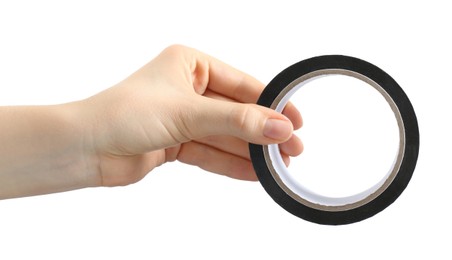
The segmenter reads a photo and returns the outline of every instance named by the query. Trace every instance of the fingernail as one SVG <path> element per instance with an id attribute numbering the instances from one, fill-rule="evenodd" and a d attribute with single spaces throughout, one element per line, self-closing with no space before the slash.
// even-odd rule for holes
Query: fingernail
<path id="1" fill-rule="evenodd" d="M 285 120 L 273 119 L 267 119 L 267 120 L 264 127 L 263 133 L 265 137 L 277 140 L 281 140 L 282 141 L 286 140 L 292 135 L 293 127 L 290 121 Z"/>

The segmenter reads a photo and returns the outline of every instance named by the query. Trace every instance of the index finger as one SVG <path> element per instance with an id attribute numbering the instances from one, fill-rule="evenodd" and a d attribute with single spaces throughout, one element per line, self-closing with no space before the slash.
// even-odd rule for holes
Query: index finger
<path id="1" fill-rule="evenodd" d="M 244 103 L 256 103 L 260 95 L 264 88 L 264 84 L 253 77 L 226 64 L 219 60 L 201 53 L 207 61 L 208 59 L 208 70 L 209 80 L 206 87 L 212 91 L 225 96 L 233 100 Z"/>
<path id="2" fill-rule="evenodd" d="M 202 53 L 198 51 L 198 55 L 197 59 L 207 60 L 209 79 L 206 88 L 210 91 L 214 92 L 229 99 L 243 103 L 256 103 L 264 88 L 264 84 L 253 77 L 228 65 L 217 59 Z M 299 129 L 302 125 L 302 118 L 300 113 L 293 104 L 289 102 L 283 110 L 283 114 L 289 118 L 292 122 L 294 129 Z M 194 64 L 201 64 L 197 62 Z"/>

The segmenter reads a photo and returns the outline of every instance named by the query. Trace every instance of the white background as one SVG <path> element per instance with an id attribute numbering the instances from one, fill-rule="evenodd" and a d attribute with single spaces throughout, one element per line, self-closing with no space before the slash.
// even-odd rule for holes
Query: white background
<path id="1" fill-rule="evenodd" d="M 121 188 L 99 188 L 28 198 L 0 201 L 0 259 L 309 259 L 371 259 L 416 257 L 434 259 L 450 259 L 450 235 L 452 231 L 450 201 L 451 171 L 449 165 L 451 140 L 450 103 L 451 17 L 447 1 L 410 1 L 403 4 L 399 1 L 330 1 L 142 1 L 74 1 L 68 4 L 61 1 L 19 1 L 0 2 L 0 105 L 33 104 L 55 104 L 85 98 L 113 85 L 143 65 L 170 44 L 179 43 L 191 46 L 213 55 L 267 83 L 284 68 L 302 59 L 323 54 L 346 54 L 367 60 L 382 68 L 395 78 L 409 96 L 417 112 L 421 134 L 421 150 L 417 168 L 407 189 L 393 205 L 374 217 L 359 223 L 338 227 L 316 225 L 294 217 L 275 204 L 258 183 L 240 182 L 177 163 L 167 164 L 155 170 L 139 183 Z M 357 152 L 345 145 L 337 155 L 349 160 L 348 155 Z"/>

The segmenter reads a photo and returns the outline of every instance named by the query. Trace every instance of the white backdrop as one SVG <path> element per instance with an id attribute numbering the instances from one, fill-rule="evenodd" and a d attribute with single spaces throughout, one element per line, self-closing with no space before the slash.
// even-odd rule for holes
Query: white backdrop
<path id="1" fill-rule="evenodd" d="M 155 170 L 139 183 L 122 188 L 96 188 L 36 197 L 0 201 L 0 259 L 257 259 L 261 258 L 298 259 L 306 258 L 325 259 L 374 259 L 418 256 L 431 259 L 450 259 L 450 235 L 452 231 L 449 186 L 452 180 L 449 162 L 452 129 L 449 116 L 452 106 L 449 102 L 451 45 L 450 28 L 452 20 L 446 1 L 412 1 L 407 5 L 394 1 L 377 1 L 371 4 L 360 1 L 221 1 L 75 1 L 71 3 L 60 1 L 19 1 L 0 1 L 0 105 L 61 103 L 88 97 L 118 82 L 154 57 L 165 47 L 174 43 L 189 45 L 217 57 L 267 83 L 284 68 L 302 59 L 323 54 L 345 54 L 368 60 L 392 75 L 404 89 L 414 105 L 420 125 L 421 145 L 419 161 L 411 183 L 399 199 L 387 209 L 374 217 L 359 223 L 337 227 L 316 225 L 297 218 L 286 212 L 271 200 L 259 183 L 242 182 L 204 172 L 198 168 L 177 163 L 166 164 Z M 344 144 L 336 156 L 351 160 L 345 155 L 357 152 Z M 332 142 L 331 147 L 337 150 L 339 143 Z"/>

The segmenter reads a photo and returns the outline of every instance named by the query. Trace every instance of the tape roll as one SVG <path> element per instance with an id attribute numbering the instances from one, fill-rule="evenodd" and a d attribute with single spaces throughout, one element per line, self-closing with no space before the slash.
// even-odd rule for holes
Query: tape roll
<path id="1" fill-rule="evenodd" d="M 337 225 L 353 223 L 366 219 L 378 213 L 394 202 L 408 185 L 416 165 L 419 149 L 419 133 L 417 119 L 413 108 L 407 96 L 393 78 L 376 66 L 365 61 L 352 57 L 337 55 L 315 57 L 301 61 L 289 67 L 276 76 L 263 91 L 257 103 L 260 105 L 274 109 L 280 113 L 290 98 L 298 89 L 311 80 L 325 75 L 336 74 L 346 75 L 362 80 L 377 89 L 383 96 L 390 106 L 396 118 L 399 129 L 399 149 L 393 165 L 385 177 L 369 189 L 360 193 L 351 196 L 338 198 L 328 197 L 312 192 L 292 177 L 285 166 L 280 154 L 278 145 L 264 145 L 250 144 L 249 148 L 252 162 L 260 182 L 269 195 L 282 207 L 289 212 L 303 219 L 320 224 Z"/>

